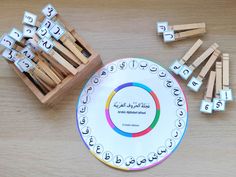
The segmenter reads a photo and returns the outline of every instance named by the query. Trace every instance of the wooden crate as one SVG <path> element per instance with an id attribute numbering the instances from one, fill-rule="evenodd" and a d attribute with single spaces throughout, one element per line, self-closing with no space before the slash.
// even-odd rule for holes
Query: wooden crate
<path id="1" fill-rule="evenodd" d="M 76 85 L 76 83 L 80 83 L 82 82 L 89 77 L 102 65 L 102 61 L 99 55 L 91 48 L 89 44 L 84 41 L 81 37 L 74 29 L 70 29 L 71 34 L 72 34 L 79 44 L 90 53 L 90 55 L 88 59 L 88 63 L 84 64 L 80 64 L 76 69 L 78 71 L 76 75 L 72 75 L 72 74 L 68 75 L 64 80 L 53 89 L 45 95 L 38 89 L 35 85 L 24 73 L 20 72 L 18 68 L 14 65 L 14 63 L 8 61 L 9 64 L 19 76 L 27 86 L 35 95 L 40 101 L 42 103 L 48 105 L 53 105 L 63 97 L 64 95 L 69 94 L 68 92 L 72 87 Z"/>

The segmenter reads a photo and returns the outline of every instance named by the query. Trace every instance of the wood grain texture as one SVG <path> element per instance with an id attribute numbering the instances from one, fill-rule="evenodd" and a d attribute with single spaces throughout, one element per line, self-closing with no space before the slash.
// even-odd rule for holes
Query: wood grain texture
<path id="1" fill-rule="evenodd" d="M 178 150 L 161 165 L 141 172 L 124 172 L 107 167 L 97 160 L 89 153 L 78 134 L 75 119 L 75 109 L 77 98 L 82 87 L 82 82 L 58 104 L 52 108 L 47 108 L 40 103 L 10 68 L 6 62 L 1 60 L 0 67 L 0 177 L 17 177 L 21 176 L 32 177 L 42 176 L 47 177 L 65 177 L 86 176 L 95 177 L 99 176 L 114 177 L 122 176 L 131 177 L 148 176 L 152 177 L 163 176 L 175 177 L 204 176 L 216 177 L 229 176 L 235 176 L 236 170 L 236 133 L 235 102 L 228 104 L 225 113 L 216 113 L 210 116 L 199 113 L 200 100 L 204 97 L 204 85 L 198 93 L 194 93 L 187 89 L 186 82 L 181 80 L 181 84 L 186 92 L 189 104 L 189 124 L 187 132 Z M 219 50 L 230 54 L 230 82 L 232 89 L 236 94 L 236 44 L 236 0 L 200 0 L 196 1 L 182 0 L 177 1 L 165 0 L 72 0 L 50 0 L 68 22 L 73 22 L 74 27 L 101 56 L 104 63 L 123 57 L 138 57 L 153 58 L 167 68 L 178 56 L 182 57 L 198 38 L 194 38 L 166 44 L 156 34 L 156 21 L 167 21 L 171 24 L 181 24 L 205 22 L 207 26 L 207 34 L 200 38 L 204 41 L 202 46 L 191 59 L 190 63 L 213 43 L 217 42 L 220 46 Z M 45 0 L 35 1 L 0 0 L 0 30 L 1 34 L 11 29 L 14 25 L 21 29 L 23 11 L 27 10 L 39 14 L 41 9 L 49 2 Z M 200 71 L 194 71 L 195 76 Z"/>

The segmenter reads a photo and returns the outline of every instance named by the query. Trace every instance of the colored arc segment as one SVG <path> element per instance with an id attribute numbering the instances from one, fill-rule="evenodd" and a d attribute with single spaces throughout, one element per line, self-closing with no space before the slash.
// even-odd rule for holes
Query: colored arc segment
<path id="1" fill-rule="evenodd" d="M 139 137 L 144 135 L 151 131 L 156 125 L 159 119 L 160 115 L 160 106 L 159 101 L 157 97 L 153 91 L 148 87 L 140 83 L 133 82 L 129 82 L 129 83 L 122 84 L 112 91 L 107 100 L 105 108 L 105 113 L 107 121 L 111 128 L 119 134 L 120 134 L 127 137 Z M 150 126 L 144 130 L 140 132 L 135 133 L 131 133 L 125 132 L 116 127 L 112 121 L 110 115 L 109 110 L 109 106 L 112 99 L 115 94 L 120 90 L 127 87 L 131 87 L 130 86 L 138 87 L 143 89 L 149 93 L 152 97 L 155 103 L 156 107 L 156 114 L 154 119 Z"/>

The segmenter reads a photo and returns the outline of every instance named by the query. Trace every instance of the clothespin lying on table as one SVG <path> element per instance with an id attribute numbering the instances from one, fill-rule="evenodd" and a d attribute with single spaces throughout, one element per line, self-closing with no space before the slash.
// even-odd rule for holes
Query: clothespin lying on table
<path id="1" fill-rule="evenodd" d="M 225 53 L 222 54 L 223 70 L 223 88 L 220 92 L 220 98 L 223 100 L 228 101 L 232 101 L 233 99 L 232 91 L 229 87 L 229 54 Z"/>
<path id="2" fill-rule="evenodd" d="M 210 57 L 205 65 L 202 69 L 197 77 L 194 77 L 194 75 L 188 83 L 187 86 L 192 90 L 196 92 L 198 92 L 202 84 L 202 82 L 205 77 L 212 67 L 213 65 L 216 61 L 221 52 L 217 49 L 216 49 Z"/>
<path id="3" fill-rule="evenodd" d="M 207 89 L 203 100 L 201 102 L 200 111 L 204 113 L 208 113 L 211 114 L 213 109 L 212 97 L 213 95 L 214 87 L 215 83 L 216 73 L 215 71 L 211 71 L 210 74 L 207 85 Z"/>
<path id="4" fill-rule="evenodd" d="M 174 61 L 172 65 L 169 67 L 171 71 L 175 73 L 177 75 L 178 75 L 183 66 L 191 57 L 199 48 L 202 45 L 203 41 L 199 39 L 198 39 L 191 48 L 187 51 L 183 57 L 179 60 Z"/>
<path id="5" fill-rule="evenodd" d="M 195 60 L 191 65 L 187 66 L 188 65 L 183 65 L 183 66 L 180 71 L 179 74 L 184 80 L 187 80 L 194 70 L 204 61 L 220 46 L 216 43 L 215 43 L 212 45 L 196 59 Z"/>
<path id="6" fill-rule="evenodd" d="M 213 110 L 216 111 L 225 111 L 225 101 L 220 98 L 220 92 L 222 89 L 222 62 L 216 62 L 216 73 L 215 90 L 215 98 L 213 98 Z"/>
<path id="7" fill-rule="evenodd" d="M 200 23 L 186 24 L 169 26 L 168 22 L 158 22 L 157 25 L 157 33 L 160 34 L 158 35 L 163 34 L 164 43 L 165 42 L 170 42 L 184 39 L 186 38 L 195 36 L 204 34 L 205 32 L 206 34 L 206 24 L 204 23 Z"/>

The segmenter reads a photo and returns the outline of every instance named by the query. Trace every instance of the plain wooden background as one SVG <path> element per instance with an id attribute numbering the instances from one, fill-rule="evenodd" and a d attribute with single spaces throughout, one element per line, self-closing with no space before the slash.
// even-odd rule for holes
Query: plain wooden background
<path id="1" fill-rule="evenodd" d="M 92 156 L 86 148 L 77 132 L 75 118 L 75 106 L 82 86 L 82 82 L 53 108 L 48 108 L 42 105 L 9 67 L 5 61 L 1 59 L 0 64 L 0 177 L 38 176 L 51 177 L 61 176 L 65 177 L 86 176 L 154 176 L 179 176 L 183 177 L 196 176 L 235 176 L 236 170 L 236 129 L 235 102 L 230 103 L 224 113 L 216 113 L 210 116 L 203 115 L 199 111 L 199 105 L 203 95 L 204 88 L 197 94 L 187 90 L 185 81 L 180 83 L 185 89 L 189 103 L 189 127 L 180 147 L 172 156 L 159 166 L 140 172 L 124 172 L 107 167 Z M 170 44 L 164 44 L 156 34 L 156 21 L 168 21 L 172 24 L 180 24 L 198 22 L 207 22 L 207 34 L 200 38 L 204 41 L 204 45 L 197 54 L 198 55 L 214 42 L 219 43 L 221 51 L 229 53 L 231 57 L 230 74 L 231 87 L 236 94 L 236 20 L 236 1 L 232 0 L 199 0 L 193 1 L 185 0 L 177 1 L 165 0 L 161 1 L 155 0 L 69 0 L 55 0 L 51 1 L 63 15 L 92 46 L 101 56 L 104 63 L 123 57 L 140 57 L 153 58 L 167 68 L 173 60 L 183 55 L 197 38 L 177 42 Z M 49 1 L 0 0 L 0 33 L 8 32 L 14 26 L 21 28 L 22 15 L 25 9 L 38 14 Z"/>

